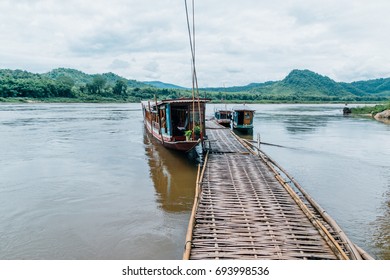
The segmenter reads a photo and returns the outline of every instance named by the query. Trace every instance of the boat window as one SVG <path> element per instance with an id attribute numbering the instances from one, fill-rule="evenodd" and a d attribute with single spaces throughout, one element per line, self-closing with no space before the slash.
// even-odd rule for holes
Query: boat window
<path id="1" fill-rule="evenodd" d="M 166 116 L 166 110 L 165 106 L 160 109 L 160 115 L 159 115 L 161 123 L 162 132 L 165 133 L 167 133 Z"/>
<path id="2" fill-rule="evenodd" d="M 173 107 L 172 105 L 171 114 L 173 133 L 174 136 L 183 136 L 185 131 L 187 129 L 189 121 L 188 114 L 188 110 L 187 106 L 177 106 Z"/>
<path id="3" fill-rule="evenodd" d="M 237 113 L 237 124 L 242 125 L 244 120 L 244 113 L 241 111 L 235 113 Z"/>
<path id="4" fill-rule="evenodd" d="M 192 112 L 192 114 L 190 116 L 190 121 L 192 124 L 193 120 L 194 120 L 196 124 L 198 124 L 202 121 L 200 121 L 201 119 L 199 113 L 200 112 L 195 111 L 197 112 Z"/>

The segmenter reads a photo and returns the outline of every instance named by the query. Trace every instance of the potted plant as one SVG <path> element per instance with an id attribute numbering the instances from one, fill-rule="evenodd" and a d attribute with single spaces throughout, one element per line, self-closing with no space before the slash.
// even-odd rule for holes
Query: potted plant
<path id="1" fill-rule="evenodd" d="M 200 138 L 201 130 L 199 125 L 196 125 L 194 128 L 194 132 L 196 139 L 199 139 Z"/>
<path id="2" fill-rule="evenodd" d="M 192 130 L 188 130 L 186 131 L 185 132 L 186 140 L 189 141 L 191 140 L 192 134 Z"/>

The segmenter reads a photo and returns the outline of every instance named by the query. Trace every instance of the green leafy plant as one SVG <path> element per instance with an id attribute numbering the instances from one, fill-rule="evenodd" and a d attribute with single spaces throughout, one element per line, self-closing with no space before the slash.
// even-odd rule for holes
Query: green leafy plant
<path id="1" fill-rule="evenodd" d="M 199 136 L 201 132 L 200 125 L 199 127 L 198 125 L 194 127 L 194 134 Z"/>
<path id="2" fill-rule="evenodd" d="M 184 131 L 186 132 L 184 133 L 186 137 L 187 141 L 190 140 L 191 136 L 192 138 L 192 130 L 186 130 L 188 131 Z"/>

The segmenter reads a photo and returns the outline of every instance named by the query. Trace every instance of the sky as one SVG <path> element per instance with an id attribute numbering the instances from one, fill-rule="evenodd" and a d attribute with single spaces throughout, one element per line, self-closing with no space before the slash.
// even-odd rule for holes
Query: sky
<path id="1" fill-rule="evenodd" d="M 345 82 L 390 77 L 390 1 L 386 0 L 295 0 L 195 0 L 196 56 L 197 77 L 200 87 L 223 87 L 245 85 L 250 83 L 282 80 L 292 69 L 308 69 L 336 80 Z M 25 70 L 36 73 L 44 73 L 59 67 L 72 68 L 91 74 L 112 72 L 128 79 L 143 81 L 158 81 L 191 87 L 191 56 L 185 11 L 185 0 L 0 0 L 0 68 Z M 187 0 L 189 7 L 193 1 Z"/>

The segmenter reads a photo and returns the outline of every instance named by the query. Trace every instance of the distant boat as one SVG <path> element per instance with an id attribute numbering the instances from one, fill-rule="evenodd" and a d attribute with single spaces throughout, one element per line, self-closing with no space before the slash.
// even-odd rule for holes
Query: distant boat
<path id="1" fill-rule="evenodd" d="M 233 128 L 243 132 L 251 132 L 253 129 L 253 119 L 255 110 L 252 109 L 245 105 L 240 105 L 242 106 L 236 106 L 232 108 L 233 112 Z"/>
<path id="2" fill-rule="evenodd" d="M 217 122 L 218 123 L 226 127 L 230 127 L 231 123 L 232 111 L 228 109 L 215 109 L 214 112 L 214 116 Z"/>
<path id="3" fill-rule="evenodd" d="M 205 134 L 205 103 L 211 100 L 207 99 L 199 99 L 195 101 L 191 98 L 182 98 L 180 99 L 171 99 L 159 101 L 141 101 L 144 118 L 144 122 L 148 132 L 164 146 L 167 148 L 180 151 L 187 152 L 191 150 L 198 144 L 202 142 Z"/>

